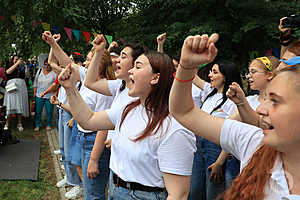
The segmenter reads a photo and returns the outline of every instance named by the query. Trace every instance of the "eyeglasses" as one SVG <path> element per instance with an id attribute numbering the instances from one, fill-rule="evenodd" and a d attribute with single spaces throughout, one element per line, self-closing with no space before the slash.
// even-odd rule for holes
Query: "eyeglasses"
<path id="1" fill-rule="evenodd" d="M 247 73 L 245 73 L 245 77 L 247 77 L 253 75 L 257 73 L 264 73 L 266 72 L 258 71 L 251 71 Z"/>

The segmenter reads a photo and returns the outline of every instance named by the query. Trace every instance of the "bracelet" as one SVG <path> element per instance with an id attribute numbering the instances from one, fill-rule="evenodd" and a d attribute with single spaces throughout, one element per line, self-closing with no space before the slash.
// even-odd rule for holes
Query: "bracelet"
<path id="1" fill-rule="evenodd" d="M 60 108 L 62 104 L 60 101 L 58 105 Z"/>
<path id="2" fill-rule="evenodd" d="M 184 67 L 180 62 L 178 65 L 179 66 L 184 69 L 187 70 L 191 70 L 198 69 L 198 65 L 197 67 L 189 68 Z"/>
<path id="3" fill-rule="evenodd" d="M 244 102 L 238 103 L 235 105 L 239 106 L 243 105 L 249 102 L 245 101 Z"/>
<path id="4" fill-rule="evenodd" d="M 180 82 L 188 82 L 193 81 L 193 79 L 195 78 L 195 74 L 191 79 L 185 80 L 183 80 L 176 77 L 176 72 L 174 72 L 173 75 L 174 79 Z"/>

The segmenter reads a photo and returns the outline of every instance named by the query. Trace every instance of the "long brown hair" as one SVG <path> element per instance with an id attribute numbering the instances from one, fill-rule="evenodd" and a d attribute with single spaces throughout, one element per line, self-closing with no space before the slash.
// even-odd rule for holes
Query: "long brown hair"
<path id="1" fill-rule="evenodd" d="M 265 187 L 267 183 L 271 176 L 274 165 L 277 158 L 281 153 L 275 149 L 266 145 L 262 145 L 253 155 L 247 164 L 242 171 L 238 176 L 233 182 L 231 187 L 225 192 L 224 197 L 219 199 L 230 200 L 234 200 L 238 199 L 247 200 L 263 200 L 265 196 Z M 283 68 L 282 70 L 278 71 L 275 75 L 279 73 L 287 71 L 297 73 L 297 77 L 300 73 L 300 65 L 295 65 L 297 66 Z M 292 81 L 297 81 L 297 84 L 294 84 L 296 91 L 300 92 L 300 78 L 296 79 L 298 80 L 290 79 Z"/>
<path id="2" fill-rule="evenodd" d="M 169 102 L 169 95 L 173 80 L 172 75 L 175 71 L 175 68 L 171 58 L 166 54 L 153 51 L 149 51 L 144 53 L 144 54 L 149 60 L 153 73 L 160 73 L 159 79 L 157 84 L 153 85 L 150 93 L 145 101 L 145 107 L 148 119 L 148 123 L 146 127 L 142 133 L 134 141 L 142 140 L 148 136 L 152 135 L 152 133 L 156 134 L 158 130 L 162 127 L 163 122 L 169 114 L 168 104 Z M 123 122 L 129 112 L 140 104 L 140 99 L 126 106 L 123 112 L 120 127 L 121 128 Z"/>
<path id="3" fill-rule="evenodd" d="M 99 72 L 99 76 L 107 79 L 108 80 L 112 80 L 116 79 L 115 76 L 114 70 L 112 66 L 112 62 L 109 52 L 106 50 L 105 49 L 102 56 L 101 65 L 103 65 L 102 69 L 103 70 Z"/>

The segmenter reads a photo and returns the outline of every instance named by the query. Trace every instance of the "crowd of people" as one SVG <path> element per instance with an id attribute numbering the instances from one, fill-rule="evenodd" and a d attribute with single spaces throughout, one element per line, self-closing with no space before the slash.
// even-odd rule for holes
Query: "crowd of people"
<path id="1" fill-rule="evenodd" d="M 121 47 L 113 41 L 106 50 L 107 43 L 104 35 L 97 35 L 92 42 L 93 46 L 84 61 L 80 53 L 75 52 L 68 56 L 59 44 L 60 36 L 47 31 L 42 34 L 42 38 L 50 47 L 49 57 L 44 61 L 44 67 L 37 71 L 33 85 L 36 104 L 35 131 L 39 131 L 41 126 L 41 112 L 45 104 L 47 115 L 47 130 L 51 129 L 54 106 L 56 104 L 58 117 L 59 149 L 65 171 L 65 177 L 57 183 L 57 187 L 73 186 L 64 196 L 68 199 L 74 199 L 83 195 L 85 200 L 106 199 L 106 189 L 108 184 L 108 200 L 131 199 L 178 199 L 203 200 L 222 199 L 226 200 L 241 199 L 246 200 L 261 199 L 300 199 L 300 165 L 299 148 L 300 140 L 298 119 L 300 111 L 299 103 L 300 97 L 300 40 L 290 37 L 288 42 L 286 35 L 294 32 L 282 27 L 282 18 L 279 27 L 284 37 L 280 59 L 273 56 L 263 56 L 251 60 L 246 76 L 250 89 L 259 93 L 245 97 L 242 76 L 236 63 L 217 58 L 218 50 L 215 45 L 220 37 L 217 33 L 210 35 L 205 34 L 186 37 L 180 55 L 170 57 L 164 52 L 163 45 L 167 38 L 166 32 L 157 37 L 158 48 L 156 52 L 136 42 L 128 42 Z M 18 57 L 13 57 L 10 67 L 6 69 L 7 85 L 14 84 L 16 88 L 6 92 L 4 103 L 7 107 L 7 115 L 17 114 L 19 132 L 22 128 L 22 116 L 28 116 L 28 99 L 24 80 L 25 72 Z M 10 126 L 7 120 L 6 127 Z"/>

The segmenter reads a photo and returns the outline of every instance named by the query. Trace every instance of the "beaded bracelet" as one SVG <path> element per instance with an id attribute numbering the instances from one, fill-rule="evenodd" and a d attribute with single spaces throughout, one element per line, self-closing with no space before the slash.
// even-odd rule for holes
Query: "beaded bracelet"
<path id="1" fill-rule="evenodd" d="M 180 79 L 176 77 L 176 72 L 174 72 L 173 75 L 174 79 L 180 82 L 189 82 L 194 81 L 192 80 L 195 78 L 195 74 L 192 78 L 193 79 L 184 80 Z"/>

